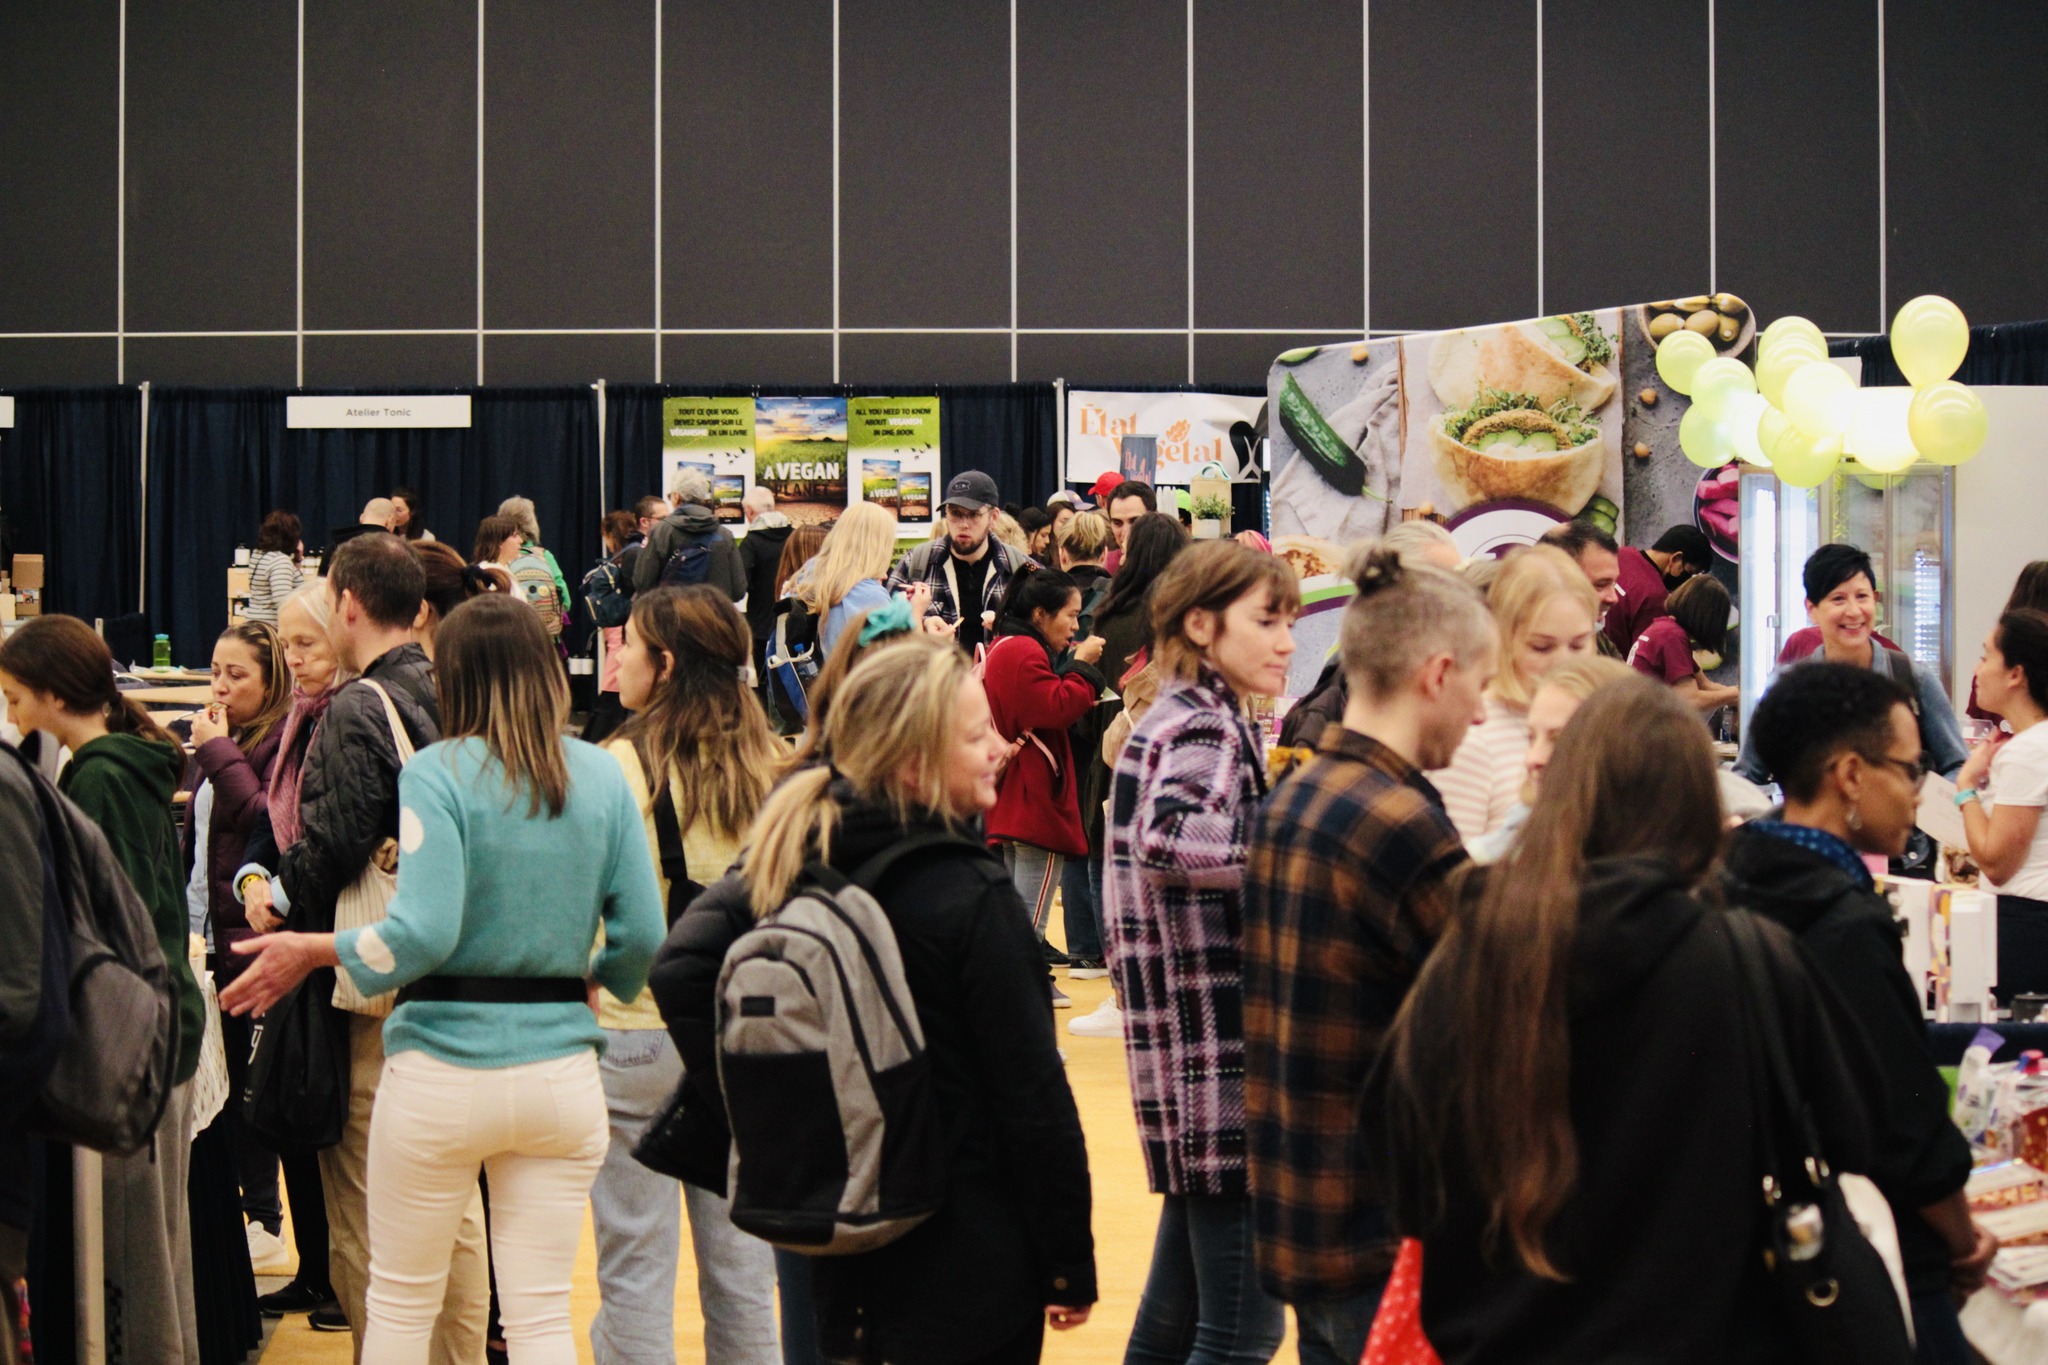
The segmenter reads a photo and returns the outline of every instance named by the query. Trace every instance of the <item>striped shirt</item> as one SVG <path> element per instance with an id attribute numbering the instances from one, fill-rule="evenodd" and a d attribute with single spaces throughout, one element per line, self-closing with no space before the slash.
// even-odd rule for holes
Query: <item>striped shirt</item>
<path id="1" fill-rule="evenodd" d="M 303 571 L 291 556 L 279 551 L 265 550 L 257 553 L 251 561 L 248 605 L 244 615 L 247 620 L 277 624 L 280 606 L 301 584 Z"/>
<path id="2" fill-rule="evenodd" d="M 1337 724 L 1325 729 L 1316 757 L 1281 784 L 1267 804 L 1249 850 L 1244 903 L 1244 1003 L 1251 1172 L 1258 1266 L 1266 1290 L 1293 1304 L 1359 1295 L 1392 1266 L 1395 1244 L 1359 1120 L 1365 1085 L 1391 1023 L 1451 913 L 1446 879 L 1466 858 L 1431 781 L 1381 742 Z"/>
<path id="3" fill-rule="evenodd" d="M 1467 842 L 1502 828 L 1518 803 L 1527 778 L 1525 762 L 1531 734 L 1525 711 L 1517 711 L 1493 696 L 1486 699 L 1487 720 L 1469 730 L 1449 767 L 1428 773 L 1458 834 Z"/>

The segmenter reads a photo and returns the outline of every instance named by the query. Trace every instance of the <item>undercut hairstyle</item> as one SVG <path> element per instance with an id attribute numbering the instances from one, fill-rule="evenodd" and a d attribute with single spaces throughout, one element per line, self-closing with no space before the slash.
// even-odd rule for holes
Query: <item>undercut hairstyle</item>
<path id="1" fill-rule="evenodd" d="M 1083 511 L 1072 516 L 1062 530 L 1058 543 L 1065 551 L 1069 559 L 1076 563 L 1089 563 L 1101 560 L 1114 543 L 1114 533 L 1105 516 L 1093 511 Z"/>
<path id="2" fill-rule="evenodd" d="M 444 738 L 481 737 L 500 768 L 511 806 L 522 793 L 528 796 L 528 816 L 560 816 L 570 789 L 563 735 L 569 715 L 569 695 L 563 670 L 538 616 L 523 599 L 495 593 L 463 603 L 442 622 L 436 634 L 436 684 Z"/>
<path id="3" fill-rule="evenodd" d="M 478 563 L 493 562 L 505 540 L 521 533 L 519 526 L 509 517 L 494 515 L 481 519 L 473 548 L 473 560 Z"/>
<path id="4" fill-rule="evenodd" d="M 1707 536 L 1695 526 L 1681 524 L 1670 527 L 1649 547 L 1661 553 L 1676 553 L 1697 570 L 1704 571 L 1712 567 L 1713 553 Z"/>
<path id="5" fill-rule="evenodd" d="M 2008 666 L 2020 667 L 2025 672 L 2027 691 L 2034 704 L 2048 711 L 2048 613 L 2028 608 L 2004 611 L 1997 625 L 1997 645 Z"/>
<path id="6" fill-rule="evenodd" d="M 424 571 L 406 541 L 387 532 L 372 532 L 350 538 L 335 551 L 326 575 L 338 604 L 344 592 L 352 594 L 373 623 L 386 628 L 411 628 L 419 612 L 425 589 Z"/>
<path id="7" fill-rule="evenodd" d="M 1138 498 L 1149 512 L 1156 512 L 1158 508 L 1157 493 L 1152 485 L 1144 482 L 1127 480 L 1114 488 L 1101 505 L 1105 513 L 1116 500 L 1127 498 Z"/>
<path id="8" fill-rule="evenodd" d="M 273 551 L 291 555 L 295 554 L 302 537 L 302 520 L 294 513 L 280 509 L 268 513 L 261 524 L 254 548 L 258 551 Z"/>
<path id="9" fill-rule="evenodd" d="M 1816 660 L 1786 669 L 1758 703 L 1749 723 L 1755 754 L 1789 798 L 1809 802 L 1819 794 L 1828 765 L 1845 750 L 1876 760 L 1889 750 L 1894 708 L 1912 706 L 1912 698 L 1898 684 L 1871 669 Z"/>
<path id="10" fill-rule="evenodd" d="M 1693 647 L 1718 654 L 1724 650 L 1732 600 L 1725 586 L 1711 574 L 1701 573 L 1689 578 L 1670 594 L 1666 604 L 1669 614 L 1686 632 Z"/>
<path id="11" fill-rule="evenodd" d="M 1538 544 L 1554 547 L 1563 551 L 1577 562 L 1588 547 L 1597 547 L 1611 554 L 1619 554 L 1619 545 L 1615 538 L 1591 522 L 1574 520 L 1552 527 L 1539 538 Z"/>
<path id="12" fill-rule="evenodd" d="M 1157 581 L 1151 594 L 1152 656 L 1162 675 L 1192 681 L 1198 674 L 1204 652 L 1186 633 L 1187 619 L 1196 610 L 1206 610 L 1217 616 L 1217 634 L 1222 632 L 1222 614 L 1247 594 L 1263 593 L 1269 609 L 1292 618 L 1300 612 L 1299 582 L 1291 563 L 1279 556 L 1253 551 L 1233 541 L 1204 541 L 1177 556 Z"/>
<path id="13" fill-rule="evenodd" d="M 1425 662 L 1438 654 L 1448 654 L 1459 669 L 1473 667 L 1496 640 L 1496 628 L 1479 593 L 1456 574 L 1422 563 L 1410 563 L 1397 551 L 1377 543 L 1356 549 L 1344 572 L 1357 587 L 1357 594 L 1345 608 L 1339 631 L 1339 661 L 1350 691 L 1378 702 L 1394 697 L 1410 684 Z"/>
<path id="14" fill-rule="evenodd" d="M 1870 555 L 1855 545 L 1843 543 L 1830 543 L 1819 548 L 1808 558 L 1803 569 L 1802 578 L 1805 600 L 1810 604 L 1818 604 L 1837 588 L 1860 574 L 1868 579 L 1874 590 L 1877 580 Z"/>

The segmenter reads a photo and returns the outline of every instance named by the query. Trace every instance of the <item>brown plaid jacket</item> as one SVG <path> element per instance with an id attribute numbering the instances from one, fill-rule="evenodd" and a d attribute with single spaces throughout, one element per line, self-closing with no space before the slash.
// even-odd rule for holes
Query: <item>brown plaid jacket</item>
<path id="1" fill-rule="evenodd" d="M 1362 1092 L 1387 1030 L 1451 912 L 1445 879 L 1467 856 L 1434 788 L 1420 771 L 1374 739 L 1334 724 L 1323 733 L 1318 755 L 1282 784 L 1267 803 L 1251 845 L 1245 885 L 1244 978 L 1250 1161 L 1259 1270 L 1267 1291 L 1294 1304 L 1357 1295 L 1391 1268 L 1395 1245 L 1359 1122 Z"/>

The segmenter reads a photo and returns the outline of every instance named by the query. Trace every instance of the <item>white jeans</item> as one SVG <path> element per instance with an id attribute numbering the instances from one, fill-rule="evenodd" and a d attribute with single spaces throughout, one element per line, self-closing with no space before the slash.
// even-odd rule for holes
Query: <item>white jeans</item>
<path id="1" fill-rule="evenodd" d="M 585 1203 L 607 1147 L 607 1117 L 596 1057 L 590 1050 L 548 1061 L 497 1069 L 458 1068 L 414 1050 L 388 1056 L 371 1122 L 368 1171 L 371 1263 L 364 1359 L 382 1365 L 426 1365 L 435 1321 L 440 1314 L 456 1235 L 482 1166 L 491 1190 L 491 1250 L 501 1301 L 501 1319 L 513 1365 L 575 1365 L 576 1355 L 570 1315 L 570 1285 Z"/>

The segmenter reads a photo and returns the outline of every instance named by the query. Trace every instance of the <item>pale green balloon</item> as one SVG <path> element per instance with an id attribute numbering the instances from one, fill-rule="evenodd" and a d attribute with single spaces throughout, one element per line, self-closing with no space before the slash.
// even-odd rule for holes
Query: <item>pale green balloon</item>
<path id="1" fill-rule="evenodd" d="M 1659 344 L 1656 354 L 1656 368 L 1662 381 L 1676 393 L 1690 396 L 1692 379 L 1702 366 L 1717 357 L 1713 342 L 1695 332 L 1682 329 L 1669 335 Z"/>

